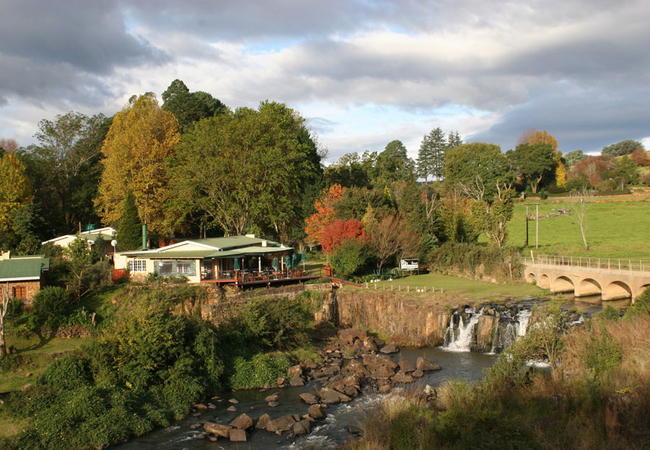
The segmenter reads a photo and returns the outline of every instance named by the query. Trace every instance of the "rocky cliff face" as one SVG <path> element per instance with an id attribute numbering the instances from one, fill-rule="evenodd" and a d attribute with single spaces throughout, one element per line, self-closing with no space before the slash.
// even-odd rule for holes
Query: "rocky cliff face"
<path id="1" fill-rule="evenodd" d="M 397 344 L 408 346 L 434 346 L 443 342 L 445 331 L 450 319 L 450 313 L 445 309 L 431 302 L 406 298 L 391 292 L 350 292 L 338 292 L 336 298 L 338 317 L 338 324 L 341 328 L 360 327 L 379 333 L 384 334 Z"/>

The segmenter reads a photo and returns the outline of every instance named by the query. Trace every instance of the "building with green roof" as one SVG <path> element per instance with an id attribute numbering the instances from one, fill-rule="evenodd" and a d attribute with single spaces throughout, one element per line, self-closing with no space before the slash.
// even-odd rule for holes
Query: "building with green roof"
<path id="1" fill-rule="evenodd" d="M 116 270 L 128 270 L 132 279 L 145 279 L 151 274 L 163 276 L 184 276 L 194 283 L 207 282 L 223 284 L 233 283 L 273 281 L 299 276 L 299 272 L 285 265 L 285 258 L 293 253 L 293 249 L 278 242 L 249 235 L 187 240 L 156 249 L 141 251 L 124 252 L 116 254 L 114 260 Z"/>
<path id="2" fill-rule="evenodd" d="M 33 255 L 19 256 L 13 255 L 8 251 L 0 251 L 0 288 L 7 292 L 10 297 L 25 299 L 27 306 L 31 305 L 34 295 L 42 289 L 43 279 L 43 273 L 49 269 L 49 259 L 44 257 L 44 255 Z"/>

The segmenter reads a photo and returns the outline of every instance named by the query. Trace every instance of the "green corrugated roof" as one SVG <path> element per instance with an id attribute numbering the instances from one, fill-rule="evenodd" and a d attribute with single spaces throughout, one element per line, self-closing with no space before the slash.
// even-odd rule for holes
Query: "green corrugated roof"
<path id="1" fill-rule="evenodd" d="M 158 253 L 148 252 L 128 252 L 128 256 L 153 259 L 178 259 L 191 258 L 195 259 L 233 257 L 240 256 L 251 256 L 262 255 L 285 252 L 293 249 L 289 247 L 272 247 L 250 246 L 247 247 L 224 251 L 207 250 L 178 250 L 172 249 Z"/>
<path id="2" fill-rule="evenodd" d="M 266 241 L 268 245 L 275 246 L 279 246 L 279 243 L 271 240 L 258 238 L 252 238 L 244 236 L 233 236 L 227 237 L 211 238 L 190 240 L 190 242 L 211 246 L 226 250 L 235 247 L 248 246 L 256 244 L 260 244 L 264 241 Z"/>
<path id="3" fill-rule="evenodd" d="M 0 260 L 0 281 L 10 281 L 14 279 L 40 279 L 42 270 L 47 270 L 49 267 L 49 258 L 12 258 L 7 260 Z"/>

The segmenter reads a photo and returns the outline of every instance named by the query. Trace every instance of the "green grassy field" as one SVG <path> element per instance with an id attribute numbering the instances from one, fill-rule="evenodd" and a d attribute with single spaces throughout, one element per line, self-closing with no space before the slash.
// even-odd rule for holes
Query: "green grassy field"
<path id="1" fill-rule="evenodd" d="M 587 221 L 588 225 L 586 235 L 591 250 L 585 252 L 579 227 L 573 216 L 562 216 L 539 220 L 539 248 L 536 253 L 545 254 L 650 260 L 650 201 L 624 202 L 613 202 L 593 203 L 587 213 Z M 529 221 L 529 249 L 525 249 L 525 206 L 518 202 L 515 206 L 514 216 L 508 225 L 509 234 L 508 244 L 521 247 L 523 255 L 530 255 L 530 248 L 535 249 L 535 221 Z M 565 199 L 548 199 L 540 202 L 540 217 L 552 213 L 556 213 L 558 209 L 570 209 Z M 486 238 L 482 235 L 481 240 L 486 243 Z M 531 199 L 530 204 L 538 201 Z M 534 213 L 534 206 L 529 209 Z"/>
<path id="2" fill-rule="evenodd" d="M 369 283 L 369 289 L 374 290 L 376 285 L 377 290 L 390 290 L 392 285 L 392 291 L 416 297 L 430 297 L 436 294 L 441 294 L 441 289 L 444 289 L 444 297 L 453 303 L 459 300 L 475 301 L 483 299 L 490 300 L 499 300 L 508 297 L 539 296 L 546 296 L 548 292 L 536 286 L 527 284 L 507 285 L 498 284 L 439 274 L 431 273 L 432 274 L 415 275 L 394 280 L 375 283 Z M 426 292 L 417 292 L 416 288 L 426 288 Z M 435 288 L 435 294 L 431 291 Z"/>

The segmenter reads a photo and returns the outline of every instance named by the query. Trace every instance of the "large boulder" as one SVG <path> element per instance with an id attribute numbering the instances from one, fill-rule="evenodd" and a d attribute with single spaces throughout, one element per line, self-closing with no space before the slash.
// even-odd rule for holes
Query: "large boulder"
<path id="1" fill-rule="evenodd" d="M 301 366 L 299 365 L 294 365 L 296 366 L 289 367 L 287 370 L 287 374 L 288 378 L 298 377 L 302 376 L 303 372 Z"/>
<path id="2" fill-rule="evenodd" d="M 341 342 L 347 343 L 349 344 L 353 344 L 355 339 L 363 340 L 368 336 L 365 330 L 358 328 L 354 328 L 350 329 L 338 330 L 338 336 Z"/>
<path id="3" fill-rule="evenodd" d="M 269 414 L 264 414 L 258 418 L 255 428 L 258 429 L 266 429 L 268 424 L 271 419 L 271 418 Z"/>
<path id="4" fill-rule="evenodd" d="M 379 379 L 387 379 L 395 375 L 395 368 L 389 367 L 390 366 L 381 365 L 383 366 L 374 367 L 371 372 L 371 376 L 374 378 Z"/>
<path id="5" fill-rule="evenodd" d="M 309 434 L 311 430 L 310 424 L 309 420 L 304 419 L 293 424 L 292 429 L 294 436 Z"/>
<path id="6" fill-rule="evenodd" d="M 365 377 L 369 376 L 369 372 L 362 362 L 358 360 L 352 360 L 342 369 L 342 373 L 346 374 L 355 375 L 361 377 Z"/>
<path id="7" fill-rule="evenodd" d="M 242 429 L 232 429 L 229 437 L 231 442 L 247 442 L 247 440 L 246 431 Z"/>
<path id="8" fill-rule="evenodd" d="M 317 403 L 317 398 L 314 394 L 308 393 L 302 393 L 301 395 L 300 393 L 300 398 L 306 403 L 310 405 Z"/>
<path id="9" fill-rule="evenodd" d="M 376 352 L 377 350 L 377 346 L 373 338 L 372 337 L 368 337 L 363 340 L 363 349 L 368 352 Z"/>
<path id="10" fill-rule="evenodd" d="M 273 393 L 275 394 L 270 395 L 266 397 L 265 397 L 264 401 L 268 403 L 269 402 L 274 402 L 278 400 L 279 396 L 277 393 Z"/>
<path id="11" fill-rule="evenodd" d="M 398 368 L 398 364 L 397 364 L 388 357 L 383 355 L 367 355 L 363 357 L 363 364 L 371 370 L 376 367 L 385 366 L 394 371 Z"/>
<path id="12" fill-rule="evenodd" d="M 432 371 L 441 370 L 442 368 L 438 365 L 422 357 L 418 357 L 416 364 L 417 369 L 418 369 L 424 372 L 425 371 Z"/>
<path id="13" fill-rule="evenodd" d="M 409 361 L 405 360 L 401 360 L 398 364 L 401 372 L 405 373 L 409 373 L 415 371 L 416 367 Z"/>
<path id="14" fill-rule="evenodd" d="M 281 434 L 282 432 L 290 430 L 296 421 L 292 415 L 286 415 L 277 419 L 271 420 L 268 423 L 266 428 L 268 432 L 272 432 L 277 434 Z"/>
<path id="15" fill-rule="evenodd" d="M 254 423 L 253 422 L 252 418 L 250 418 L 247 414 L 243 413 L 234 419 L 230 424 L 231 427 L 243 430 L 246 430 L 252 427 Z"/>
<path id="16" fill-rule="evenodd" d="M 327 388 L 322 388 L 319 394 L 322 402 L 326 404 L 337 404 L 343 402 L 343 403 L 351 401 L 351 398 L 344 394 L 335 390 Z"/>
<path id="17" fill-rule="evenodd" d="M 294 376 L 290 381 L 290 386 L 294 387 L 298 386 L 302 386 L 305 384 L 304 381 L 301 376 Z"/>
<path id="18" fill-rule="evenodd" d="M 399 348 L 396 345 L 392 344 L 388 344 L 380 349 L 380 353 L 386 354 L 390 354 L 399 352 Z"/>
<path id="19" fill-rule="evenodd" d="M 395 383 L 412 383 L 414 382 L 414 378 L 410 375 L 403 373 L 400 372 L 393 376 L 392 381 Z"/>
<path id="20" fill-rule="evenodd" d="M 308 409 L 308 415 L 314 419 L 321 419 L 325 417 L 325 414 L 321 405 L 317 404 L 312 404 Z"/>
<path id="21" fill-rule="evenodd" d="M 231 427 L 226 425 L 210 422 L 206 422 L 204 425 L 204 430 L 208 433 L 225 438 L 229 438 L 230 430 L 231 432 Z"/>

